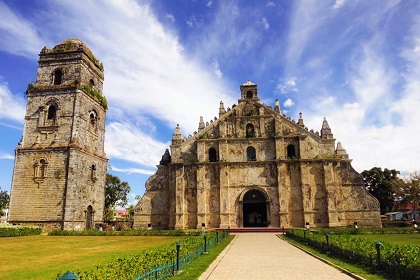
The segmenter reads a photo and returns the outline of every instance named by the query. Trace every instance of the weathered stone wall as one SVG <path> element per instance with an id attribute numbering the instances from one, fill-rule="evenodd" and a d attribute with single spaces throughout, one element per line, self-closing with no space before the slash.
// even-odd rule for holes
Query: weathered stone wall
<path id="1" fill-rule="evenodd" d="M 40 224 L 47 230 L 58 227 L 68 229 L 84 229 L 86 225 L 92 226 L 103 219 L 105 177 L 107 165 L 107 160 L 104 150 L 105 122 L 105 106 L 84 89 L 85 84 L 96 90 L 101 91 L 103 82 L 103 68 L 84 43 L 76 39 L 70 39 L 49 50 L 45 48 L 41 51 L 36 83 L 29 85 L 27 93 L 27 104 L 23 137 L 16 150 L 16 157 L 12 185 L 9 221 L 13 223 Z M 87 207 L 91 207 L 92 220 L 87 224 Z M 62 78 L 56 80 L 57 75 Z"/>
<path id="2" fill-rule="evenodd" d="M 345 150 L 336 151 L 333 136 L 325 119 L 322 125 L 321 133 L 306 129 L 301 115 L 297 122 L 281 114 L 279 108 L 273 109 L 259 102 L 255 85 L 245 85 L 254 89 L 248 92 L 241 89 L 242 98 L 237 106 L 226 112 L 222 103 L 218 113 L 220 118 L 205 124 L 201 117 L 198 132 L 184 140 L 177 125 L 171 147 L 172 161 L 165 163 L 168 167 L 164 169 L 160 166 L 158 171 L 147 184 L 146 193 L 138 205 L 149 204 L 150 198 L 169 197 L 169 227 L 180 228 L 200 228 L 203 223 L 211 227 L 243 227 L 246 216 L 245 207 L 266 215 L 268 226 L 303 227 L 307 223 L 315 227 L 350 226 L 357 220 L 361 226 L 380 226 L 379 206 L 377 200 L 370 196 L 364 188 L 359 174 L 353 170 Z M 142 227 L 156 219 L 152 214 L 154 208 L 152 204 L 149 210 L 136 213 L 135 227 Z M 266 206 L 266 211 L 261 208 L 249 208 L 252 201 L 243 201 L 249 191 L 255 191 L 264 196 L 265 202 L 255 202 Z M 151 190 L 162 177 L 169 177 L 168 190 L 157 192 Z M 251 149 L 255 148 L 255 158 Z"/>

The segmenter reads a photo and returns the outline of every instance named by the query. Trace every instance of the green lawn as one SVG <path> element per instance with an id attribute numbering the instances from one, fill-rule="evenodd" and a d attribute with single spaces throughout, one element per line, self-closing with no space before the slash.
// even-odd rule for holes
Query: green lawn
<path id="1" fill-rule="evenodd" d="M 48 236 L 40 235 L 38 236 L 14 237 L 0 238 L 0 279 L 55 279 L 58 273 L 62 274 L 69 269 L 75 272 L 79 270 L 89 270 L 94 268 L 99 264 L 106 264 L 116 259 L 136 254 L 143 250 L 162 246 L 176 240 L 180 240 L 184 238 L 179 236 Z"/>
<path id="2" fill-rule="evenodd" d="M 356 235 L 356 237 L 361 237 L 369 239 L 375 242 L 377 241 L 384 242 L 391 244 L 400 245 L 420 245 L 420 234 L 418 233 L 415 233 L 411 234 L 366 234 Z"/>

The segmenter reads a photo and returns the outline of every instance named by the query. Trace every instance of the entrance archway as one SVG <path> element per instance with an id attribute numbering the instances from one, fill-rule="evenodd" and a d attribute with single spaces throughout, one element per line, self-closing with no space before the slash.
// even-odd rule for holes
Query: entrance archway
<path id="1" fill-rule="evenodd" d="M 260 191 L 256 189 L 252 189 L 245 193 L 243 197 L 243 227 L 268 227 L 268 222 L 267 200 L 264 194 Z"/>
<path id="2" fill-rule="evenodd" d="M 93 213 L 94 213 L 93 209 L 91 205 L 90 204 L 87 208 L 86 213 L 86 230 L 92 229 L 93 227 Z"/>

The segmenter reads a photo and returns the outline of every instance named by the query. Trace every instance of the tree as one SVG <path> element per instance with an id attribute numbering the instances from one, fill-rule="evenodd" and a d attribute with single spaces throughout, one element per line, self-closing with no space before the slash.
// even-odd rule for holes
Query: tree
<path id="1" fill-rule="evenodd" d="M 380 210 L 382 215 L 392 210 L 394 205 L 394 191 L 393 182 L 398 179 L 399 172 L 394 169 L 391 170 L 386 168 L 382 171 L 382 168 L 378 167 L 375 167 L 370 170 L 365 170 L 360 174 L 363 176 L 365 187 L 375 198 L 377 198 L 380 204 Z"/>
<path id="2" fill-rule="evenodd" d="M 117 176 L 114 176 L 110 174 L 106 174 L 105 194 L 105 198 L 104 217 L 106 217 L 109 211 L 118 206 L 123 207 L 128 204 L 128 200 L 127 196 L 131 189 L 128 183 L 120 180 Z"/>
<path id="3" fill-rule="evenodd" d="M 128 208 L 125 209 L 128 211 L 127 219 L 130 221 L 132 221 L 134 219 L 135 207 L 132 203 Z"/>
<path id="4" fill-rule="evenodd" d="M 420 205 L 420 172 L 414 172 L 406 177 L 402 179 L 396 180 L 393 185 L 394 185 L 394 189 L 399 205 L 405 206 L 408 204 L 412 204 L 413 210 L 412 218 L 415 219 L 415 212 L 416 206 Z"/>
<path id="5" fill-rule="evenodd" d="M 0 187 L 0 216 L 4 215 L 3 210 L 4 209 L 8 208 L 8 205 L 10 201 L 10 195 L 6 192 L 8 191 L 2 191 Z"/>

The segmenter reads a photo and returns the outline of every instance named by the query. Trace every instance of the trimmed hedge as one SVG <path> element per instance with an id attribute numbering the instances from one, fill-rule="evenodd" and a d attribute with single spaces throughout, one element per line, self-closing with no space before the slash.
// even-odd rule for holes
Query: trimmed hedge
<path id="1" fill-rule="evenodd" d="M 42 233 L 42 229 L 38 227 L 31 227 L 13 226 L 9 226 L 7 227 L 0 227 L 0 237 L 15 237 L 22 236 L 39 235 Z"/>
<path id="2" fill-rule="evenodd" d="M 405 234 L 419 232 L 420 228 L 414 229 L 412 228 L 414 227 L 396 227 L 392 228 L 360 228 L 356 229 L 352 228 L 322 228 L 318 229 L 318 228 L 311 230 L 311 232 L 316 232 L 321 234 L 342 235 L 346 235 L 369 234 Z"/>
<path id="3" fill-rule="evenodd" d="M 202 234 L 200 231 L 190 231 L 188 232 L 180 230 L 146 230 L 148 229 L 136 230 L 130 229 L 118 231 L 102 231 L 95 229 L 91 230 L 72 231 L 66 230 L 55 230 L 51 231 L 48 235 L 55 236 L 194 236 Z"/>

